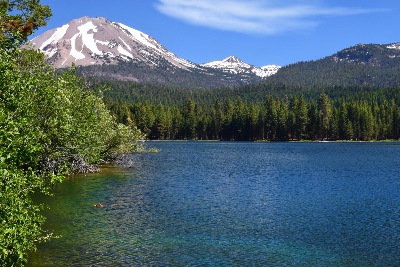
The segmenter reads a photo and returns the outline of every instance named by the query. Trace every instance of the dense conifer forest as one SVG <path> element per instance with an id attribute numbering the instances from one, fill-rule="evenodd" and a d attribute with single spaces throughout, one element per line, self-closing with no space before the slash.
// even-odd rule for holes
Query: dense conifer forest
<path id="1" fill-rule="evenodd" d="M 396 87 L 379 88 L 363 86 L 352 86 L 312 87 L 257 84 L 231 88 L 209 89 L 188 89 L 123 82 L 111 82 L 107 84 L 111 88 L 106 94 L 106 103 L 120 121 L 127 125 L 137 126 L 149 139 L 158 140 L 215 140 L 248 141 L 264 140 L 272 141 L 309 140 L 357 140 L 361 141 L 378 140 L 396 140 L 400 138 L 400 88 Z"/>

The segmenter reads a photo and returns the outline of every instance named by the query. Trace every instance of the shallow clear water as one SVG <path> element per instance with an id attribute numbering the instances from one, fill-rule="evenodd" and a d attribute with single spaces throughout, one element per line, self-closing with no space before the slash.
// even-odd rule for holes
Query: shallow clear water
<path id="1" fill-rule="evenodd" d="M 261 143 L 187 142 L 159 142 L 148 144 L 162 149 L 160 153 L 132 155 L 136 167 L 128 169 L 110 168 L 99 174 L 72 177 L 54 190 L 55 197 L 45 200 L 49 205 L 47 228 L 62 237 L 40 246 L 38 252 L 31 257 L 31 266 L 400 266 L 400 145 L 396 143 Z M 94 203 L 104 203 L 104 208 L 93 208 Z"/>

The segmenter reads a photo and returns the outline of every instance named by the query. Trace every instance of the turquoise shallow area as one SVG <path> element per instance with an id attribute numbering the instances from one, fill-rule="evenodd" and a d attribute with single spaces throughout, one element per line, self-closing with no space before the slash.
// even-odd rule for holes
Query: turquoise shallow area
<path id="1" fill-rule="evenodd" d="M 31 256 L 31 266 L 400 266 L 400 146 L 396 143 L 280 143 L 194 142 L 153 142 L 147 146 L 160 148 L 160 153 L 132 155 L 135 168 L 109 168 L 98 174 L 71 177 L 54 190 L 55 197 L 42 199 L 51 207 L 46 212 L 48 219 L 46 227 L 61 237 L 39 246 L 39 251 Z M 96 203 L 104 204 L 103 208 L 92 207 Z"/>

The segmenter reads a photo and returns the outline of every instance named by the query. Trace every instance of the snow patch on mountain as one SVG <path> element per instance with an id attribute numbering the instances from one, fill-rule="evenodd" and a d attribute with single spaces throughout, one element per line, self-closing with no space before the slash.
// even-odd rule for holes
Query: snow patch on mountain
<path id="1" fill-rule="evenodd" d="M 120 37 L 118 38 L 124 43 L 125 47 L 127 47 L 129 51 L 132 51 L 132 48 Z"/>
<path id="2" fill-rule="evenodd" d="M 263 78 L 268 77 L 277 73 L 281 67 L 282 66 L 274 65 L 268 65 L 260 68 L 257 68 L 254 70 L 255 72 L 258 76 Z"/>
<path id="3" fill-rule="evenodd" d="M 52 43 L 58 42 L 66 33 L 70 25 L 66 24 L 56 30 L 52 36 L 44 42 L 43 43 L 40 47 L 40 50 L 44 50 L 44 48 L 48 45 Z"/>
<path id="4" fill-rule="evenodd" d="M 97 43 L 103 43 L 103 42 L 95 40 L 94 37 L 94 33 L 98 32 L 97 31 L 97 26 L 94 25 L 92 21 L 90 21 L 85 24 L 81 26 L 78 27 L 79 33 L 78 33 L 73 37 L 77 36 L 81 36 L 82 38 L 82 49 L 85 45 L 92 53 L 97 54 L 102 54 L 102 53 L 98 48 Z"/>
<path id="5" fill-rule="evenodd" d="M 157 51 L 161 53 L 164 52 L 161 48 L 160 50 L 159 48 L 156 41 L 151 38 L 150 36 L 139 31 L 123 24 L 121 23 L 114 23 L 112 24 L 117 25 L 119 26 L 126 31 L 129 36 L 130 36 L 135 40 L 148 47 L 150 47 Z"/>
<path id="6" fill-rule="evenodd" d="M 400 43 L 394 43 L 389 45 L 386 47 L 389 49 L 395 49 L 400 50 Z"/>

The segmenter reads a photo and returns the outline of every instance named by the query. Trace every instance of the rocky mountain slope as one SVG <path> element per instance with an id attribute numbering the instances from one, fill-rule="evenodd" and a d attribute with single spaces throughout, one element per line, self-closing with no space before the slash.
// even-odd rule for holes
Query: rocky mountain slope
<path id="1" fill-rule="evenodd" d="M 58 28 L 50 30 L 38 36 L 31 41 L 34 47 L 43 51 L 47 56 L 49 62 L 58 68 L 65 68 L 74 64 L 81 67 L 82 73 L 89 76 L 95 76 L 105 79 L 113 79 L 155 83 L 178 86 L 213 87 L 242 85 L 259 81 L 266 77 L 275 73 L 280 67 L 271 67 L 257 68 L 243 62 L 233 62 L 236 58 L 227 59 L 223 62 L 231 65 L 231 69 L 207 64 L 199 65 L 179 57 L 171 52 L 149 35 L 118 22 L 113 22 L 101 17 L 96 18 L 84 17 L 72 21 Z M 234 67 L 237 71 L 231 71 Z"/>
<path id="2" fill-rule="evenodd" d="M 184 69 L 193 68 L 197 68 L 197 65 L 178 57 L 169 51 L 150 36 L 144 33 L 127 26 L 121 23 L 113 22 L 101 17 L 95 18 L 84 17 L 72 21 L 58 28 L 50 30 L 32 40 L 31 43 L 37 48 L 43 51 L 48 57 L 50 62 L 56 67 L 60 68 L 69 66 L 73 63 L 80 66 L 85 66 L 97 64 L 115 64 L 121 61 L 135 61 L 146 62 L 150 67 L 159 64 L 161 60 L 165 60 L 173 66 Z"/>

